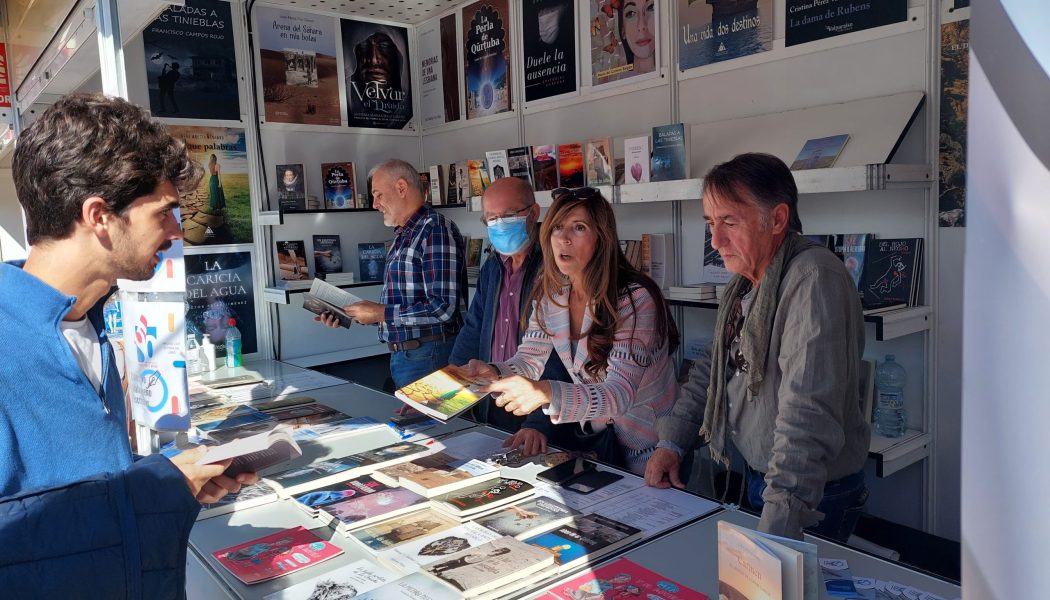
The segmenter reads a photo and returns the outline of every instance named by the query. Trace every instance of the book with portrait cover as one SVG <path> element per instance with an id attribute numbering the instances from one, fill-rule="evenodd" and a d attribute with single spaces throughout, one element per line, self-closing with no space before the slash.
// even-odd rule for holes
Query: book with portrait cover
<path id="1" fill-rule="evenodd" d="M 467 120 L 511 111 L 512 95 L 511 41 L 510 37 L 511 21 L 508 0 L 481 0 L 462 7 L 462 24 L 465 92 Z"/>
<path id="2" fill-rule="evenodd" d="M 659 51 L 661 44 L 659 38 L 659 16 L 656 12 L 667 3 L 654 1 L 640 2 L 628 2 L 604 0 L 591 0 L 581 5 L 589 5 L 588 29 L 584 33 L 589 35 L 592 86 L 598 86 L 656 71 Z"/>
<path id="3" fill-rule="evenodd" d="M 649 136 L 639 136 L 641 137 L 626 138 L 624 142 L 625 169 L 624 178 L 624 184 L 646 183 L 650 181 L 650 141 Z"/>
<path id="4" fill-rule="evenodd" d="M 532 169 L 534 181 L 534 190 L 539 191 L 549 191 L 559 187 L 557 146 L 551 145 L 538 145 L 532 147 Z"/>
<path id="5" fill-rule="evenodd" d="M 650 180 L 655 182 L 679 180 L 688 178 L 689 163 L 687 130 L 682 123 L 653 127 L 653 138 Z"/>
<path id="6" fill-rule="evenodd" d="M 532 172 L 531 168 L 532 164 L 531 147 L 519 147 L 507 149 L 507 158 L 510 176 L 516 177 L 532 184 Z"/>
<path id="7" fill-rule="evenodd" d="M 300 506 L 323 521 L 337 523 L 337 528 L 343 531 L 356 527 L 368 525 L 386 518 L 394 517 L 419 508 L 427 502 L 426 498 L 405 488 L 388 486 L 367 475 L 300 495 L 295 499 Z"/>
<path id="8" fill-rule="evenodd" d="M 585 170 L 586 185 L 592 187 L 610 185 L 614 184 L 615 170 L 612 148 L 612 139 L 607 137 L 587 141 L 584 148 Z"/>
<path id="9" fill-rule="evenodd" d="M 806 142 L 791 166 L 791 170 L 801 170 L 827 168 L 832 167 L 849 139 L 849 133 L 821 138 L 810 139 Z"/>
<path id="10" fill-rule="evenodd" d="M 355 208 L 356 189 L 356 176 L 353 162 L 339 162 L 321 164 L 322 184 L 325 206 L 326 210 L 341 210 Z"/>
<path id="11" fill-rule="evenodd" d="M 361 281 L 382 281 L 385 273 L 385 266 L 387 251 L 385 242 L 374 242 L 370 243 L 358 243 L 359 265 L 359 275 Z"/>
<path id="12" fill-rule="evenodd" d="M 276 241 L 277 263 L 280 280 L 285 281 L 309 280 L 309 271 L 305 254 L 305 244 L 301 239 L 292 241 Z"/>
<path id="13" fill-rule="evenodd" d="M 575 2 L 571 0 L 524 0 L 521 4 L 521 19 L 524 74 L 525 102 L 529 102 L 576 92 L 578 76 Z"/>
<path id="14" fill-rule="evenodd" d="M 242 337 L 242 353 L 248 355 L 258 351 L 252 261 L 252 251 L 238 251 L 186 255 L 184 259 L 186 270 L 186 332 L 208 334 L 220 356 L 225 356 L 225 336 L 230 317 L 234 319 Z"/>
<path id="15" fill-rule="evenodd" d="M 600 567 L 591 570 L 573 579 L 552 585 L 546 597 L 561 600 L 577 600 L 595 595 L 602 595 L 606 598 L 630 597 L 655 598 L 662 600 L 709 600 L 706 595 L 687 587 L 660 574 L 649 570 L 625 558 L 620 558 Z"/>
<path id="16" fill-rule="evenodd" d="M 559 187 L 574 188 L 583 187 L 585 182 L 583 158 L 583 147 L 581 143 L 567 143 L 558 146 L 558 160 L 559 182 Z"/>
<path id="17" fill-rule="evenodd" d="M 460 525 L 460 520 L 428 507 L 396 517 L 384 520 L 370 526 L 359 528 L 349 532 L 348 537 L 359 542 L 373 554 L 377 552 L 395 547 L 426 535 L 433 535 Z"/>
<path id="18" fill-rule="evenodd" d="M 460 203 L 469 203 L 472 195 L 472 186 L 469 165 L 469 161 L 461 161 L 456 163 L 456 168 L 457 192 Z"/>
<path id="19" fill-rule="evenodd" d="M 525 542 L 545 549 L 554 555 L 559 572 L 565 572 L 585 562 L 594 562 L 601 557 L 609 554 L 641 538 L 643 532 L 637 528 L 597 514 L 591 514 L 575 518 L 569 523 L 544 533 L 526 539 Z"/>
<path id="20" fill-rule="evenodd" d="M 538 496 L 520 504 L 510 505 L 485 516 L 475 518 L 475 522 L 502 535 L 516 537 L 520 539 L 567 523 L 580 514 L 577 511 L 548 496 Z"/>
<path id="21" fill-rule="evenodd" d="M 439 580 L 468 597 L 472 597 L 499 588 L 511 591 L 524 583 L 522 579 L 553 564 L 554 556 L 545 550 L 511 537 L 502 537 L 476 547 L 443 558 L 424 567 L 423 572 Z"/>
<path id="22" fill-rule="evenodd" d="M 303 527 L 299 526 L 245 542 L 212 553 L 214 558 L 242 582 L 249 585 L 287 575 L 309 567 L 343 554 L 343 550 L 309 531 Z"/>
<path id="23" fill-rule="evenodd" d="M 352 19 L 340 19 L 340 23 L 345 81 L 348 126 L 385 129 L 405 129 L 413 120 L 412 76 L 411 69 L 413 63 L 409 53 L 409 39 L 408 28 Z"/>
<path id="24" fill-rule="evenodd" d="M 324 280 L 329 273 L 343 273 L 343 262 L 341 248 L 340 235 L 313 235 L 313 250 L 315 270 L 315 276 Z"/>
<path id="25" fill-rule="evenodd" d="M 306 210 L 307 206 L 306 197 L 306 186 L 303 164 L 278 164 L 276 168 L 276 187 L 280 211 Z"/>
<path id="26" fill-rule="evenodd" d="M 832 237 L 833 251 L 844 263 L 859 293 L 865 262 L 866 249 L 875 237 L 874 234 L 858 234 L 838 234 Z"/>

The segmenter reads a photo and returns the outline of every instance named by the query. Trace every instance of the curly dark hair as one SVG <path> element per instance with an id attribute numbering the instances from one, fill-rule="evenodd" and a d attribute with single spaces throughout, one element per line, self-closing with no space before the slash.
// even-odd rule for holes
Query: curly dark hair
<path id="1" fill-rule="evenodd" d="M 80 218 L 84 200 L 91 197 L 104 198 L 111 213 L 122 216 L 135 199 L 153 193 L 161 181 L 170 181 L 182 195 L 196 189 L 204 171 L 202 166 L 189 158 L 184 141 L 173 137 L 163 125 L 151 121 L 148 112 L 123 99 L 96 94 L 77 93 L 63 97 L 41 115 L 18 139 L 13 161 L 13 171 L 17 197 L 25 210 L 28 244 L 67 238 Z"/>

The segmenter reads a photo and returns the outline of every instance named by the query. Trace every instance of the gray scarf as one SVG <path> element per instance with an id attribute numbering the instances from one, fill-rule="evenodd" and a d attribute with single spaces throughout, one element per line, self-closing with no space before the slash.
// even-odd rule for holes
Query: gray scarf
<path id="1" fill-rule="evenodd" d="M 818 245 L 798 234 L 789 233 L 768 265 L 754 294 L 754 298 L 740 335 L 740 351 L 750 367 L 747 374 L 748 380 L 749 401 L 756 396 L 762 383 L 773 324 L 778 302 L 780 283 L 787 266 L 798 253 Z M 703 423 L 699 435 L 708 442 L 713 460 L 729 466 L 730 460 L 726 450 L 726 433 L 728 429 L 728 403 L 726 395 L 726 383 L 727 353 L 725 336 L 726 326 L 732 312 L 733 305 L 750 282 L 741 275 L 736 275 L 729 281 L 717 314 L 712 349 L 710 379 Z"/>

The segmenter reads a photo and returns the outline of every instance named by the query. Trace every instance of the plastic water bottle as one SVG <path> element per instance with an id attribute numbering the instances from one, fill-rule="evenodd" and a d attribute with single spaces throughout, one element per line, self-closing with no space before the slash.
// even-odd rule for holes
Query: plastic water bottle
<path id="1" fill-rule="evenodd" d="M 228 321 L 228 326 L 225 337 L 226 353 L 226 368 L 233 368 L 242 366 L 242 337 L 240 332 L 236 325 L 235 319 L 231 318 Z"/>
<path id="2" fill-rule="evenodd" d="M 193 376 L 200 375 L 202 371 L 200 347 L 194 334 L 188 334 L 186 342 L 186 368 L 188 376 Z"/>
<path id="3" fill-rule="evenodd" d="M 903 437 L 906 427 L 906 417 L 904 405 L 904 386 L 906 378 L 906 373 L 904 368 L 894 360 L 894 355 L 887 355 L 884 362 L 876 368 L 875 381 L 876 404 L 874 410 L 874 423 L 876 432 L 882 436 L 892 438 Z"/>

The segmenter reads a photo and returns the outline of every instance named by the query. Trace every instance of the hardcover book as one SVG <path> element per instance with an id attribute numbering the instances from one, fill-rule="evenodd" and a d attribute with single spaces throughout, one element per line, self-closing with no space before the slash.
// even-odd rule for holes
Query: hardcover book
<path id="1" fill-rule="evenodd" d="M 559 187 L 574 188 L 584 187 L 585 182 L 583 152 L 583 146 L 578 142 L 558 145 L 558 160 L 559 182 Z"/>
<path id="2" fill-rule="evenodd" d="M 475 547 L 501 537 L 492 531 L 472 522 L 467 522 L 458 526 L 406 542 L 388 550 L 384 550 L 378 553 L 377 557 L 381 563 L 388 564 L 405 573 L 417 572 L 421 567 L 466 549 Z"/>
<path id="3" fill-rule="evenodd" d="M 281 211 L 305 210 L 307 206 L 306 201 L 306 187 L 304 173 L 304 166 L 300 164 L 276 165 L 276 187 L 278 195 L 278 203 Z"/>
<path id="4" fill-rule="evenodd" d="M 327 572 L 327 573 L 266 596 L 263 600 L 336 600 L 353 598 L 379 587 L 388 582 L 398 579 L 398 575 L 366 559 L 361 559 L 350 564 Z"/>
<path id="5" fill-rule="evenodd" d="M 865 261 L 861 281 L 862 304 L 865 309 L 873 309 L 902 304 L 912 307 L 916 303 L 922 265 L 923 238 L 904 238 L 900 239 L 878 239 L 869 242 L 865 254 Z"/>
<path id="6" fill-rule="evenodd" d="M 507 149 L 507 157 L 509 172 L 510 176 L 516 177 L 532 184 L 533 182 L 531 166 L 532 164 L 531 147 L 525 147 Z"/>
<path id="7" fill-rule="evenodd" d="M 301 239 L 294 241 L 276 241 L 277 261 L 279 276 L 282 281 L 293 281 L 309 279 L 309 271 L 306 259 L 305 244 Z"/>
<path id="8" fill-rule="evenodd" d="M 487 168 L 491 181 L 494 181 L 506 177 L 510 175 L 510 170 L 507 151 L 503 150 L 486 151 L 486 162 Z"/>
<path id="9" fill-rule="evenodd" d="M 359 265 L 359 273 L 361 281 L 382 281 L 385 274 L 385 266 L 387 254 L 387 249 L 385 243 L 381 242 L 376 242 L 372 243 L 358 243 Z"/>
<path id="10" fill-rule="evenodd" d="M 295 528 L 282 531 L 214 552 L 213 557 L 242 582 L 249 585 L 287 575 L 341 555 L 344 551 L 300 526 Z"/>
<path id="11" fill-rule="evenodd" d="M 548 496 L 536 496 L 535 498 L 519 504 L 507 506 L 486 516 L 476 518 L 475 522 L 502 535 L 516 537 L 520 539 L 567 523 L 580 513 Z"/>
<path id="12" fill-rule="evenodd" d="M 432 205 L 437 206 L 446 204 L 445 195 L 447 189 L 442 165 L 433 165 L 429 167 L 430 187 L 430 200 Z"/>
<path id="13" fill-rule="evenodd" d="M 488 380 L 464 377 L 457 371 L 447 367 L 430 374 L 396 391 L 395 396 L 409 406 L 443 422 L 457 416 L 470 408 L 487 395 L 476 392 L 478 387 L 489 384 Z"/>
<path id="14" fill-rule="evenodd" d="M 625 138 L 624 145 L 625 167 L 624 184 L 646 183 L 650 181 L 650 141 L 648 136 Z"/>
<path id="15" fill-rule="evenodd" d="M 354 164 L 350 162 L 339 162 L 335 163 L 323 163 L 321 166 L 323 195 L 326 209 L 331 210 L 342 210 L 355 208 L 356 189 L 356 178 Z"/>
<path id="16" fill-rule="evenodd" d="M 683 123 L 653 127 L 653 137 L 650 180 L 654 182 L 680 180 L 688 178 L 688 143 L 687 132 Z"/>
<path id="17" fill-rule="evenodd" d="M 849 138 L 849 133 L 827 137 L 807 140 L 791 166 L 791 170 L 800 170 L 828 168 L 833 166 Z"/>
<path id="18" fill-rule="evenodd" d="M 475 596 L 502 587 L 513 589 L 517 587 L 514 583 L 527 576 L 553 564 L 554 558 L 551 553 L 511 537 L 502 537 L 485 544 L 448 556 L 425 567 L 424 572 L 467 596 Z"/>
<path id="19" fill-rule="evenodd" d="M 534 180 L 534 187 L 536 191 L 549 191 L 559 187 L 558 174 L 558 163 L 557 146 L 551 145 L 532 146 L 532 172 Z"/>
<path id="20" fill-rule="evenodd" d="M 398 517 L 387 519 L 369 526 L 356 529 L 348 533 L 349 537 L 359 542 L 372 552 L 376 552 L 389 549 L 423 536 L 435 534 L 461 525 L 457 519 L 431 508 L 425 508 Z"/>
<path id="21" fill-rule="evenodd" d="M 608 137 L 586 141 L 584 152 L 585 164 L 585 175 L 586 185 L 592 187 L 610 185 L 614 184 L 615 166 L 612 149 L 612 139 Z"/>
<path id="22" fill-rule="evenodd" d="M 434 498 L 434 507 L 459 517 L 463 518 L 495 509 L 510 503 L 525 499 L 533 495 L 535 491 L 532 484 L 517 479 L 501 478 L 485 483 L 477 484 L 462 490 Z"/>
<path id="23" fill-rule="evenodd" d="M 387 466 L 408 460 L 429 451 L 425 446 L 409 442 L 400 442 L 365 452 L 352 454 L 345 456 L 315 461 L 304 466 L 291 469 L 270 476 L 266 479 L 284 495 L 289 496 L 349 479 L 381 466 Z"/>
<path id="24" fill-rule="evenodd" d="M 561 573 L 587 562 L 594 562 L 602 556 L 609 554 L 641 538 L 642 534 L 641 529 L 595 514 L 575 518 L 568 524 L 556 528 L 549 532 L 528 538 L 525 542 L 545 549 L 553 555 Z"/>
<path id="25" fill-rule="evenodd" d="M 458 458 L 443 452 L 439 452 L 378 470 L 374 474 L 376 478 L 391 485 L 399 485 L 412 490 L 426 497 L 432 497 L 499 478 L 499 468 L 480 459 L 468 458 Z"/>
<path id="26" fill-rule="evenodd" d="M 315 276 L 324 280 L 329 273 L 343 273 L 343 261 L 341 249 L 340 235 L 313 235 L 313 250 L 315 269 Z"/>
<path id="27" fill-rule="evenodd" d="M 546 598 L 554 598 L 560 600 L 580 600 L 593 597 L 614 598 L 626 597 L 655 598 L 662 600 L 708 600 L 707 595 L 691 589 L 660 574 L 649 570 L 625 558 L 620 558 L 600 567 L 590 570 L 576 578 L 552 585 Z"/>

